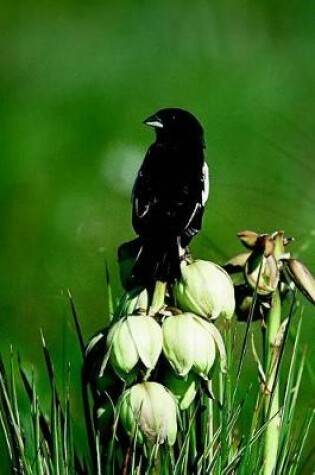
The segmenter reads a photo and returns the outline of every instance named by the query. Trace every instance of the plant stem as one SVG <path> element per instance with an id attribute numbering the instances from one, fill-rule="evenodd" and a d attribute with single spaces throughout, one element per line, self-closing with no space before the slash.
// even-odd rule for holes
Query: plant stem
<path id="1" fill-rule="evenodd" d="M 226 397 L 226 407 L 227 419 L 229 423 L 232 416 L 232 363 L 233 341 L 231 321 L 227 321 L 226 324 L 225 334 L 227 357 L 227 369 L 225 385 Z M 230 462 L 233 457 L 233 442 L 232 431 L 228 429 L 228 435 L 227 439 L 228 447 L 228 456 L 227 461 Z"/>
<path id="2" fill-rule="evenodd" d="M 163 306 L 164 304 L 165 295 L 166 289 L 166 282 L 158 281 L 156 281 L 150 309 L 150 315 L 153 316 L 159 312 Z"/>
<path id="3" fill-rule="evenodd" d="M 202 431 L 204 435 L 205 439 L 204 443 L 203 450 L 207 455 L 203 463 L 203 474 L 205 474 L 208 466 L 212 463 L 213 459 L 213 446 L 214 426 L 213 428 L 214 422 L 214 414 L 213 401 L 208 395 L 204 394 L 203 397 L 203 405 L 205 408 L 203 418 Z M 212 381 L 209 381 L 208 385 L 212 393 Z M 213 474 L 212 469 L 209 473 L 209 475 Z"/>
<path id="4" fill-rule="evenodd" d="M 263 475 L 272 475 L 275 469 L 277 460 L 277 454 L 279 442 L 279 428 L 280 424 L 279 405 L 279 378 L 277 378 L 277 363 L 279 350 L 277 342 L 277 337 L 279 329 L 281 325 L 281 301 L 279 292 L 278 290 L 273 293 L 270 311 L 268 317 L 266 335 L 266 356 L 265 371 L 266 377 L 265 400 L 265 418 L 268 423 L 265 434 L 264 457 L 264 468 Z"/>
<path id="5" fill-rule="evenodd" d="M 195 408 L 195 404 L 191 404 L 190 408 L 189 409 L 189 413 L 190 419 L 194 421 L 191 425 L 190 432 L 189 449 L 191 465 L 192 467 L 194 463 L 197 456 L 198 451 L 197 450 L 197 442 L 196 425 Z"/>
<path id="6" fill-rule="evenodd" d="M 228 428 L 232 415 L 233 396 L 232 391 L 232 359 L 233 343 L 231 321 L 226 321 L 224 333 L 225 335 L 225 342 L 227 357 L 227 366 L 226 373 L 221 376 L 222 380 L 222 391 L 221 402 L 222 406 L 221 417 L 221 444 L 220 467 L 220 472 L 227 467 L 233 456 L 232 433 Z"/>
<path id="7" fill-rule="evenodd" d="M 98 473 L 97 469 L 98 465 L 98 460 L 96 446 L 95 442 L 96 442 L 94 429 L 92 419 L 90 408 L 89 397 L 89 391 L 85 368 L 83 365 L 81 372 L 81 391 L 85 422 L 87 434 L 88 441 L 92 462 L 94 473 Z"/>

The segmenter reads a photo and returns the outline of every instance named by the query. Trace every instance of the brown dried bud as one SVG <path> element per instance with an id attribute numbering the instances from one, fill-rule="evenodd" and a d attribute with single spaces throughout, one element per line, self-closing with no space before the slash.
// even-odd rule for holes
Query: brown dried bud
<path id="1" fill-rule="evenodd" d="M 249 252 L 246 252 L 238 254 L 230 259 L 227 263 L 223 265 L 223 268 L 230 274 L 239 273 L 237 272 L 242 272 L 245 266 L 246 262 L 250 255 L 250 253 Z"/>
<path id="2" fill-rule="evenodd" d="M 272 236 L 268 235 L 263 235 L 262 240 L 262 247 L 264 252 L 264 256 L 267 257 L 274 253 L 275 246 L 275 242 Z"/>
<path id="3" fill-rule="evenodd" d="M 237 235 L 240 240 L 245 247 L 252 250 L 255 249 L 259 236 L 260 235 L 255 232 L 247 230 L 240 232 Z"/>
<path id="4" fill-rule="evenodd" d="M 273 252 L 276 259 L 280 259 L 282 255 L 283 255 L 285 251 L 284 248 L 285 244 L 285 240 L 284 231 L 279 231 L 272 234 L 274 244 L 274 248 Z"/>
<path id="5" fill-rule="evenodd" d="M 277 262 L 273 255 L 271 255 L 268 257 L 253 252 L 249 258 L 246 263 L 245 270 L 245 276 L 247 281 L 252 288 L 255 289 L 257 288 L 257 293 L 260 295 L 268 295 L 276 290 L 278 285 L 280 276 L 278 267 Z"/>
<path id="6" fill-rule="evenodd" d="M 289 259 L 285 262 L 290 275 L 290 276 L 296 285 L 311 303 L 315 304 L 315 280 L 313 276 L 306 266 L 301 262 L 295 259 Z"/>

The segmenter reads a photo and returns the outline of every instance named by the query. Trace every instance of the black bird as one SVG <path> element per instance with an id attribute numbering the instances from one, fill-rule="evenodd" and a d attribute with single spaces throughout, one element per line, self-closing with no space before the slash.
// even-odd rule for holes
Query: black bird
<path id="1" fill-rule="evenodd" d="M 188 111 L 178 108 L 164 108 L 145 120 L 144 124 L 153 127 L 156 133 L 156 140 L 148 149 L 135 181 L 132 194 L 132 221 L 133 227 L 139 238 L 122 246 L 119 251 L 120 260 L 128 253 L 128 248 L 135 259 L 128 286 L 143 285 L 147 287 L 153 285 L 155 281 L 172 282 L 180 275 L 180 257 L 194 236 L 201 229 L 204 207 L 208 197 L 209 186 L 208 169 L 204 156 L 205 146 L 203 128 L 197 119 Z"/>

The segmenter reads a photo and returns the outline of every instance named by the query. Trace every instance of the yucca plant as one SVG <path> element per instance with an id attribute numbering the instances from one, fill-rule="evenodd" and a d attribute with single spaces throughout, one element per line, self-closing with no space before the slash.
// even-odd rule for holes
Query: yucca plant
<path id="1" fill-rule="evenodd" d="M 51 411 L 41 406 L 35 379 L 12 354 L 9 370 L 0 361 L 0 418 L 12 473 L 35 474 L 224 474 L 298 474 L 303 472 L 304 449 L 315 411 L 310 408 L 300 429 L 296 430 L 295 415 L 306 355 L 300 340 L 303 313 L 297 305 L 297 288 L 311 301 L 315 302 L 315 281 L 302 263 L 291 258 L 284 248 L 290 243 L 281 231 L 266 236 L 246 231 L 238 235 L 249 251 L 235 257 L 222 268 L 215 263 L 188 258 L 182 262 L 182 278 L 172 285 L 157 282 L 153 293 L 144 288 L 135 288 L 125 293 L 115 306 L 108 278 L 106 283 L 109 298 L 108 325 L 85 343 L 80 327 L 79 319 L 71 296 L 70 303 L 82 356 L 82 414 L 86 427 L 86 444 L 89 448 L 89 456 L 85 460 L 74 437 L 69 385 L 61 392 L 66 395 L 62 399 L 58 393 L 52 361 L 43 335 L 42 346 L 50 387 Z M 246 363 L 251 357 L 257 365 L 257 380 L 246 388 Z M 18 392 L 17 374 L 21 380 L 29 403 L 29 414 L 21 413 L 21 396 Z M 253 321 L 260 321 L 260 333 L 253 332 Z M 242 345 L 237 344 L 240 332 L 244 335 Z M 289 356 L 289 367 L 283 366 L 285 356 Z"/>

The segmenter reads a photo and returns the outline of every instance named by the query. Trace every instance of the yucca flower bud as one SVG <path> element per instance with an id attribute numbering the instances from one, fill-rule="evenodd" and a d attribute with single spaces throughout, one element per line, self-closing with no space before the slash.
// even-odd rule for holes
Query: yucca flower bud
<path id="1" fill-rule="evenodd" d="M 215 319 L 221 315 L 227 318 L 231 318 L 234 312 L 235 305 L 233 284 L 231 279 L 224 269 L 212 262 L 200 260 L 196 260 L 191 263 L 183 262 L 181 265 L 181 277 L 173 286 L 174 297 L 177 305 L 182 310 L 195 313 L 206 318 Z"/>
<path id="2" fill-rule="evenodd" d="M 219 350 L 221 357 L 221 368 L 224 369 L 226 361 L 224 344 L 221 335 L 215 326 L 211 323 L 191 313 L 183 313 L 183 314 L 171 316 L 165 319 L 162 326 L 163 334 L 163 350 L 166 357 L 177 374 L 181 376 L 186 376 L 191 370 L 206 380 L 209 379 L 209 373 L 213 366 L 216 355 L 216 345 Z"/>
<path id="3" fill-rule="evenodd" d="M 143 443 L 146 440 L 154 444 L 162 444 L 166 442 L 170 446 L 175 443 L 177 431 L 176 410 L 176 402 L 170 392 L 163 386 L 156 382 L 142 382 L 144 383 L 134 385 L 122 395 L 120 410 L 120 419 L 128 435 L 132 438 L 136 436 L 139 443 Z"/>
<path id="4" fill-rule="evenodd" d="M 119 318 L 120 317 L 137 314 L 146 314 L 149 306 L 149 297 L 147 289 L 137 287 L 137 288 L 131 290 L 124 293 L 120 299 L 117 307 L 115 311 L 115 317 Z"/>
<path id="5" fill-rule="evenodd" d="M 253 252 L 249 257 L 245 265 L 245 277 L 247 282 L 253 289 L 257 289 L 257 293 L 260 295 L 269 295 L 277 289 L 279 282 L 280 275 L 277 262 L 275 258 L 272 254 L 266 257 L 261 253 Z"/>
<path id="6" fill-rule="evenodd" d="M 154 368 L 162 350 L 162 330 L 158 323 L 150 316 L 138 315 L 133 315 L 124 318 L 113 325 L 108 334 L 107 339 L 107 346 L 110 352 L 110 361 L 117 374 L 124 380 L 128 381 L 133 378 L 133 374 L 139 361 L 150 371 Z"/>

